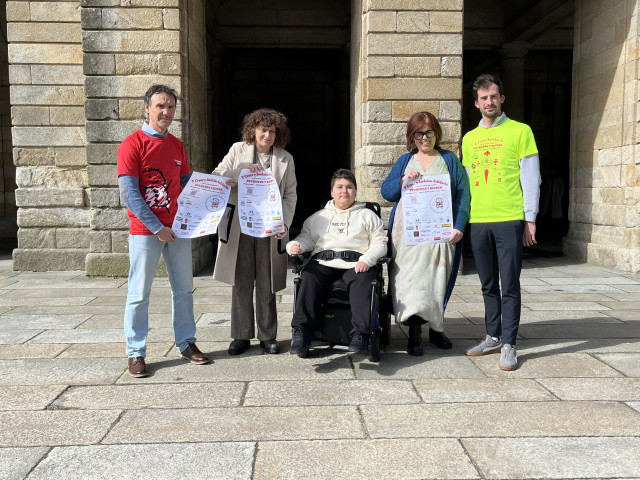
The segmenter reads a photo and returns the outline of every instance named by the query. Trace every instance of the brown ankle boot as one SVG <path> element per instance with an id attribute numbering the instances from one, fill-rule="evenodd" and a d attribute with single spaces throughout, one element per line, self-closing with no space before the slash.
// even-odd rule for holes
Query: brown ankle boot
<path id="1" fill-rule="evenodd" d="M 422 356 L 423 352 L 421 334 L 422 329 L 420 325 L 409 325 L 409 332 L 407 350 L 407 354 L 414 356 Z"/>

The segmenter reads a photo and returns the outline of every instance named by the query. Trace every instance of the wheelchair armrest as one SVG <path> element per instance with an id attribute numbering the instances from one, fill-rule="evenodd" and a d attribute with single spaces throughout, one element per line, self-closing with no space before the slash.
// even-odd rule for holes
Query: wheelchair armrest
<path id="1" fill-rule="evenodd" d="M 391 257 L 389 256 L 383 256 L 377 260 L 377 265 L 379 265 L 388 264 L 391 259 Z"/>
<path id="2" fill-rule="evenodd" d="M 305 263 L 305 260 L 309 259 L 311 255 L 311 252 L 305 252 L 301 254 L 291 255 L 293 265 L 292 272 L 295 274 L 299 274 L 301 271 Z"/>

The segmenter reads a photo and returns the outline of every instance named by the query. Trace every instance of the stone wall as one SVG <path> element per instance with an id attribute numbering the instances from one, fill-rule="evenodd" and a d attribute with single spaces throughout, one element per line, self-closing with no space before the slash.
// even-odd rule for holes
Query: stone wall
<path id="1" fill-rule="evenodd" d="M 573 81 L 571 152 L 570 161 L 571 174 L 569 218 L 571 223 L 563 248 L 566 254 L 591 262 L 632 272 L 640 272 L 640 157 L 638 149 L 638 58 L 638 0 L 593 1 L 577 0 L 576 5 Z"/>
<path id="2" fill-rule="evenodd" d="M 462 88 L 463 0 L 362 0 L 361 25 L 351 31 L 361 31 L 359 51 L 352 55 L 352 63 L 361 63 L 362 84 L 353 89 L 357 93 L 354 105 L 355 121 L 353 138 L 355 165 L 359 187 L 359 198 L 382 201 L 379 193 L 381 184 L 396 159 L 406 151 L 406 122 L 413 113 L 424 110 L 432 112 L 440 121 L 443 131 L 442 146 L 457 152 L 461 134 L 460 128 Z M 383 202 L 386 219 L 391 205 Z M 359 77 L 352 77 L 352 81 L 359 82 Z"/>
<path id="3" fill-rule="evenodd" d="M 13 252 L 15 270 L 82 270 L 89 247 L 89 232 L 91 217 L 88 195 L 88 180 L 85 153 L 85 127 L 80 16 L 80 1 L 50 2 L 7 1 L 7 27 L 13 150 L 13 160 L 15 164 L 17 219 L 18 227 L 18 248 Z"/>

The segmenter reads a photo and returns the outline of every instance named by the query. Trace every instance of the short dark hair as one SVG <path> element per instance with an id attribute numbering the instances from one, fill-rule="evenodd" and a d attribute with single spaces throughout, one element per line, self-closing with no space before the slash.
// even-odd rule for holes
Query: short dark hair
<path id="1" fill-rule="evenodd" d="M 173 96 L 175 102 L 177 102 L 177 94 L 175 90 L 168 86 L 160 84 L 156 84 L 151 86 L 146 92 L 144 96 L 144 104 L 151 107 L 151 97 L 156 94 L 163 93 L 169 94 L 169 95 Z"/>
<path id="2" fill-rule="evenodd" d="M 437 119 L 432 113 L 425 111 L 421 112 L 418 112 L 412 115 L 407 124 L 406 139 L 406 145 L 408 152 L 415 153 L 419 150 L 415 145 L 413 138 L 414 133 L 419 129 L 422 124 L 426 123 L 435 131 L 435 141 L 434 148 L 438 150 L 440 149 L 440 141 L 442 138 L 442 129 Z"/>
<path id="3" fill-rule="evenodd" d="M 337 180 L 344 179 L 350 181 L 354 186 L 357 190 L 357 184 L 356 179 L 354 174 L 351 170 L 345 169 L 339 169 L 335 171 L 331 179 L 331 190 L 332 190 Z"/>
<path id="4" fill-rule="evenodd" d="M 250 113 L 245 116 L 242 122 L 240 130 L 241 136 L 243 141 L 248 144 L 252 144 L 255 140 L 255 134 L 256 128 L 261 125 L 268 126 L 275 126 L 276 130 L 276 136 L 274 146 L 280 148 L 284 148 L 291 140 L 291 134 L 288 125 L 288 120 L 286 116 L 280 112 L 272 109 L 265 108 L 261 108 Z"/>
<path id="5" fill-rule="evenodd" d="M 498 85 L 499 94 L 503 96 L 503 86 L 501 80 L 497 77 L 493 75 L 489 74 L 480 74 L 475 80 L 473 84 L 473 92 L 474 100 L 477 101 L 478 99 L 478 90 L 481 88 L 489 88 L 493 84 Z"/>

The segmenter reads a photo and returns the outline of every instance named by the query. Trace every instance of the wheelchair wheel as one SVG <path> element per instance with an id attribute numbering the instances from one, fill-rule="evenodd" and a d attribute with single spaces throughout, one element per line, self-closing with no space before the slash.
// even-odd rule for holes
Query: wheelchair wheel
<path id="1" fill-rule="evenodd" d="M 381 346 L 380 329 L 376 328 L 373 333 L 370 337 L 370 361 L 374 362 L 378 362 L 380 359 Z"/>
<path id="2" fill-rule="evenodd" d="M 380 342 L 382 347 L 389 345 L 390 341 L 390 330 L 391 322 L 390 315 L 387 310 L 387 296 L 388 295 L 384 294 L 380 303 L 379 314 L 379 324 L 381 332 L 380 338 Z"/>

